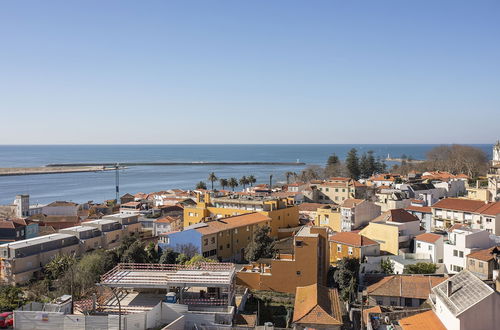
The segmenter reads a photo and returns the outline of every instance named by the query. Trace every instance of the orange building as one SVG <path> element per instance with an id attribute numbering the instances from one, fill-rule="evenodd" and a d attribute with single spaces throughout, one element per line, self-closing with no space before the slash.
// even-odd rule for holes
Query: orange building
<path id="1" fill-rule="evenodd" d="M 327 228 L 323 227 L 310 227 L 304 226 L 295 234 L 293 245 L 294 250 L 293 254 L 280 254 L 275 258 L 267 262 L 257 262 L 243 267 L 237 274 L 237 284 L 245 286 L 251 289 L 260 290 L 266 290 L 290 293 L 295 293 L 296 288 L 300 286 L 307 286 L 313 284 L 327 285 L 327 274 L 329 267 L 329 253 Z"/>
<path id="2" fill-rule="evenodd" d="M 339 232 L 329 237 L 330 251 L 330 263 L 335 264 L 340 260 L 345 257 L 357 258 L 362 259 L 366 256 L 380 256 L 380 244 L 377 242 L 359 234 L 359 232 Z"/>
<path id="3" fill-rule="evenodd" d="M 303 287 L 297 287 L 296 291 L 293 318 L 294 329 L 341 329 L 343 324 L 342 319 L 342 314 L 340 301 L 337 290 L 329 288 L 316 284 Z"/>

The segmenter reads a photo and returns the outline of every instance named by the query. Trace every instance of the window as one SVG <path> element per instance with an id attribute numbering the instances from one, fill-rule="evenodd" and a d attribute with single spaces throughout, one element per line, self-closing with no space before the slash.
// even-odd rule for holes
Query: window
<path id="1" fill-rule="evenodd" d="M 335 188 L 335 192 L 338 192 L 338 188 Z"/>
<path id="2" fill-rule="evenodd" d="M 453 256 L 456 256 L 454 257 L 458 256 L 458 251 L 457 250 L 453 250 Z"/>
<path id="3" fill-rule="evenodd" d="M 383 305 L 383 301 L 381 300 L 376 300 L 377 305 Z"/>
<path id="4" fill-rule="evenodd" d="M 421 244 L 419 241 L 417 244 L 417 248 L 421 248 Z"/>
<path id="5" fill-rule="evenodd" d="M 431 246 L 430 244 L 428 247 L 428 250 L 432 250 L 433 248 L 432 244 Z"/>
<path id="6" fill-rule="evenodd" d="M 405 298 L 405 306 L 410 307 L 412 306 L 412 298 Z"/>
<path id="7" fill-rule="evenodd" d="M 479 268 L 483 268 L 483 262 L 478 262 Z"/>
<path id="8" fill-rule="evenodd" d="M 238 234 L 238 229 L 236 229 L 238 228 L 234 229 L 234 234 Z"/>
<path id="9" fill-rule="evenodd" d="M 297 276 L 298 275 L 301 275 L 301 271 L 296 271 Z"/>
<path id="10" fill-rule="evenodd" d="M 326 188 L 325 191 L 328 192 L 329 192 L 329 188 Z"/>
<path id="11" fill-rule="evenodd" d="M 247 227 L 246 225 L 246 231 L 249 231 L 250 230 L 248 225 Z"/>
<path id="12" fill-rule="evenodd" d="M 301 241 L 296 241 L 295 244 L 297 247 L 301 247 L 303 242 Z"/>
<path id="13" fill-rule="evenodd" d="M 227 247 L 228 248 L 230 248 L 230 244 L 228 242 Z"/>
<path id="14" fill-rule="evenodd" d="M 464 257 L 464 255 L 463 251 L 459 251 L 459 257 L 462 258 Z"/>
<path id="15" fill-rule="evenodd" d="M 222 250 L 223 250 L 223 245 L 220 245 L 219 249 Z"/>
<path id="16" fill-rule="evenodd" d="M 341 252 L 342 248 L 341 245 L 337 245 L 337 252 Z"/>
<path id="17" fill-rule="evenodd" d="M 345 189 L 342 189 L 342 192 L 345 192 Z"/>
<path id="18" fill-rule="evenodd" d="M 215 237 L 211 237 L 211 242 L 212 244 L 215 243 Z"/>
<path id="19" fill-rule="evenodd" d="M 348 247 L 348 254 L 351 255 L 353 254 L 353 248 L 352 247 Z"/>
<path id="20" fill-rule="evenodd" d="M 204 239 L 204 244 L 205 246 L 208 245 L 208 239 Z"/>

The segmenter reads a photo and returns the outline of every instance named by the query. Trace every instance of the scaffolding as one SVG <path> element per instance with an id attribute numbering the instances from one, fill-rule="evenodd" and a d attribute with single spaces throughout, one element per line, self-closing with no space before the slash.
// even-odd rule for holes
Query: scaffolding
<path id="1" fill-rule="evenodd" d="M 234 264 L 228 263 L 201 263 L 194 265 L 147 264 L 139 264 L 121 263 L 105 274 L 101 276 L 101 280 L 100 285 L 105 287 L 114 288 L 118 290 L 136 289 L 158 289 L 178 293 L 178 303 L 194 306 L 227 306 L 231 304 L 234 297 L 234 291 L 235 269 Z M 195 291 L 199 288 L 203 288 L 204 290 Z"/>

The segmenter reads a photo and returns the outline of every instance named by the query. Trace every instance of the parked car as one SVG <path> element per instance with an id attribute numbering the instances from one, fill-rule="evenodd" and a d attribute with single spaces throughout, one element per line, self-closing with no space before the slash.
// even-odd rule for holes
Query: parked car
<path id="1" fill-rule="evenodd" d="M 12 312 L 5 312 L 0 314 L 0 327 L 2 328 L 13 327 L 13 321 L 14 321 Z"/>

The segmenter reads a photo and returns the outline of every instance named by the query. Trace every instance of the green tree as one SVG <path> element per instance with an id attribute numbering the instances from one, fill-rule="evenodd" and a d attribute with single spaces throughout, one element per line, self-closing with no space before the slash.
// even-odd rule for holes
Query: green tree
<path id="1" fill-rule="evenodd" d="M 148 256 L 143 244 L 143 243 L 137 240 L 124 252 L 122 257 L 121 262 L 126 263 L 146 263 L 148 260 Z"/>
<path id="2" fill-rule="evenodd" d="M 211 190 L 214 190 L 214 181 L 215 183 L 218 179 L 214 172 L 211 172 L 208 177 L 208 181 L 212 182 L 211 183 Z"/>
<path id="3" fill-rule="evenodd" d="M 337 267 L 334 273 L 334 279 L 338 286 L 340 295 L 342 300 L 351 302 L 355 300 L 355 295 L 358 289 L 359 260 L 358 258 L 345 257 L 337 262 Z"/>
<path id="4" fill-rule="evenodd" d="M 176 263 L 179 264 L 185 264 L 191 259 L 188 256 L 182 253 L 180 253 L 177 257 L 176 259 Z"/>
<path id="5" fill-rule="evenodd" d="M 198 182 L 195 189 L 201 189 L 206 190 L 207 188 L 206 183 L 202 181 Z"/>
<path id="6" fill-rule="evenodd" d="M 69 270 L 68 269 L 76 263 L 76 258 L 71 255 L 65 255 L 59 254 L 54 257 L 51 261 L 44 266 L 44 271 L 48 278 L 52 280 L 56 280 Z"/>
<path id="7" fill-rule="evenodd" d="M 226 186 L 227 188 L 228 184 L 228 180 L 224 178 L 220 178 L 222 179 L 219 179 L 219 183 L 222 188 L 222 190 L 224 190 Z"/>
<path id="8" fill-rule="evenodd" d="M 285 173 L 287 184 L 290 184 L 290 177 L 294 176 L 294 172 L 288 171 Z"/>
<path id="9" fill-rule="evenodd" d="M 330 155 L 328 159 L 327 160 L 327 166 L 332 166 L 336 165 L 340 163 L 340 161 L 337 155 L 335 153 L 331 155 Z"/>
<path id="10" fill-rule="evenodd" d="M 346 166 L 350 177 L 356 180 L 359 178 L 360 174 L 359 160 L 357 154 L 357 150 L 353 147 L 348 153 L 346 159 Z"/>
<path id="11" fill-rule="evenodd" d="M 177 258 L 179 255 L 179 253 L 175 252 L 173 249 L 169 248 L 168 248 L 164 250 L 163 251 L 159 260 L 159 263 L 162 264 L 176 264 L 177 262 Z"/>
<path id="12" fill-rule="evenodd" d="M 437 269 L 437 265 L 430 263 L 422 262 L 418 262 L 418 263 L 411 265 L 409 265 L 405 266 L 403 273 L 406 274 L 433 274 L 435 273 Z"/>
<path id="13" fill-rule="evenodd" d="M 245 189 L 247 184 L 249 184 L 248 180 L 246 176 L 243 176 L 241 179 L 240 177 L 239 184 L 243 186 L 243 189 Z"/>
<path id="14" fill-rule="evenodd" d="M 247 177 L 248 181 L 251 186 L 256 183 L 256 178 L 252 175 L 251 175 Z"/>
<path id="15" fill-rule="evenodd" d="M 269 236 L 271 229 L 267 226 L 261 226 L 256 229 L 254 233 L 254 240 L 250 242 L 245 250 L 245 259 L 249 261 L 255 261 L 261 258 L 270 258 L 274 257 L 276 252 L 275 247 L 275 238 Z"/>
<path id="16" fill-rule="evenodd" d="M 383 259 L 383 257 L 380 262 L 380 266 L 383 273 L 386 274 L 394 274 L 394 266 L 390 259 L 388 258 Z"/>
<path id="17" fill-rule="evenodd" d="M 195 265 L 201 263 L 211 263 L 216 262 L 214 259 L 206 258 L 199 254 L 197 254 L 194 256 L 186 262 L 184 263 L 187 265 Z"/>
<path id="18" fill-rule="evenodd" d="M 155 244 L 152 242 L 151 242 L 146 246 L 147 262 L 150 263 L 158 263 L 160 257 L 157 251 L 156 250 Z"/>
<path id="19" fill-rule="evenodd" d="M 238 186 L 238 180 L 236 178 L 232 177 L 231 177 L 228 182 L 229 187 L 233 188 L 232 189 L 233 192 L 234 190 L 234 188 Z"/>
<path id="20" fill-rule="evenodd" d="M 0 286 L 0 311 L 12 311 L 24 305 L 26 302 L 24 298 L 24 293 L 22 288 L 16 287 L 7 285 Z"/>

